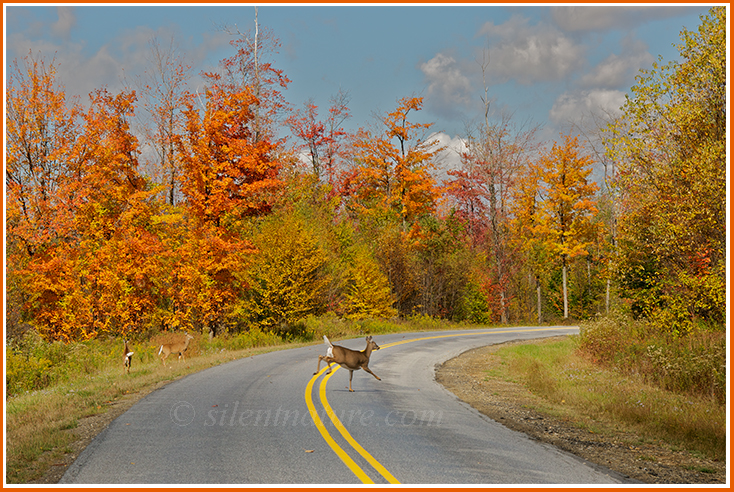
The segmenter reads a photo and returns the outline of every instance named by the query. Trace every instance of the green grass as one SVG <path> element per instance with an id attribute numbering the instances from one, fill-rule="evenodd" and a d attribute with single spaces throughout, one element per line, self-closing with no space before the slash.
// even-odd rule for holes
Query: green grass
<path id="1" fill-rule="evenodd" d="M 497 350 L 502 362 L 488 372 L 489 376 L 521 383 L 549 404 L 553 411 L 580 421 L 609 423 L 612 428 L 626 429 L 635 433 L 642 439 L 660 440 L 716 460 L 724 460 L 726 456 L 726 408 L 716 398 L 676 393 L 646 382 L 643 376 L 618 371 L 592 363 L 578 351 L 578 337 L 570 337 L 561 341 L 531 343 L 519 345 L 509 345 Z"/>

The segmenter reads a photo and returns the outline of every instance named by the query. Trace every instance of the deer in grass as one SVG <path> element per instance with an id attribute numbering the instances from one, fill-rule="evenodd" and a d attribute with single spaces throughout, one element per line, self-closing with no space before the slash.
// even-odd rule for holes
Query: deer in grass
<path id="1" fill-rule="evenodd" d="M 124 340 L 124 368 L 128 374 L 130 372 L 131 366 L 132 355 L 135 353 L 129 349 L 128 344 L 128 340 Z"/>
<path id="2" fill-rule="evenodd" d="M 381 349 L 373 340 L 371 336 L 366 337 L 367 347 L 361 351 L 357 351 L 340 346 L 332 344 L 324 334 L 325 343 L 328 345 L 327 352 L 327 356 L 318 356 L 317 370 L 314 375 L 318 374 L 320 366 L 321 360 L 326 361 L 329 369 L 326 374 L 330 374 L 332 369 L 331 364 L 335 363 L 348 370 L 350 374 L 349 379 L 349 391 L 353 393 L 352 384 L 353 371 L 362 369 L 374 376 L 377 380 L 381 380 L 378 376 L 371 371 L 368 366 L 370 356 L 372 351 Z"/>
<path id="3" fill-rule="evenodd" d="M 175 342 L 175 343 L 162 344 L 159 349 L 158 356 L 160 356 L 163 364 L 165 367 L 165 361 L 167 357 L 171 354 L 178 354 L 178 360 L 180 361 L 183 356 L 184 362 L 185 360 L 184 353 L 187 349 L 191 340 L 195 337 L 187 333 L 184 341 Z"/>

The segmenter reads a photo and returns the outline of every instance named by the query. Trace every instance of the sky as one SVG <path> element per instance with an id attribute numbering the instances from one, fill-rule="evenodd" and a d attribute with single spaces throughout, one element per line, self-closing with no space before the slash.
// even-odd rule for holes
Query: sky
<path id="1" fill-rule="evenodd" d="M 424 97 L 424 108 L 413 120 L 430 123 L 445 144 L 455 144 L 483 115 L 482 97 L 488 93 L 492 118 L 509 113 L 516 124 L 541 125 L 540 137 L 551 141 L 574 124 L 588 123 L 590 115 L 617 115 L 640 69 L 649 69 L 660 55 L 665 62 L 677 59 L 681 29 L 695 30 L 711 5 L 555 5 L 527 6 L 522 4 L 368 5 L 270 5 L 257 6 L 258 23 L 280 39 L 281 49 L 270 57 L 274 67 L 282 69 L 291 81 L 284 97 L 297 108 L 311 98 L 325 116 L 331 97 L 341 90 L 349 94 L 352 117 L 346 126 L 353 130 L 373 124 L 376 116 L 395 109 L 399 98 L 417 96 Z M 157 39 L 162 46 L 173 45 L 192 67 L 192 85 L 201 84 L 200 71 L 214 69 L 220 60 L 233 55 L 232 32 L 246 32 L 254 27 L 256 8 L 253 4 L 191 5 L 42 5 L 4 4 L 6 63 L 29 54 L 57 62 L 59 78 L 68 94 L 85 96 L 101 86 L 115 93 L 150 68 L 150 39 Z M 490 61 L 483 81 L 482 60 Z"/>

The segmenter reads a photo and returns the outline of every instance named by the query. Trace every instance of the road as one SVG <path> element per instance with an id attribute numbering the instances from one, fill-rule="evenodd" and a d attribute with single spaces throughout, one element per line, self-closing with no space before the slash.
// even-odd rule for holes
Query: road
<path id="1" fill-rule="evenodd" d="M 67 471 L 60 483 L 129 484 L 338 484 L 370 483 L 437 484 L 622 484 L 622 477 L 495 423 L 462 402 L 435 381 L 435 366 L 469 349 L 493 343 L 577 333 L 575 327 L 533 327 L 383 335 L 373 337 L 382 349 L 372 353 L 369 365 L 381 381 L 362 371 L 354 372 L 353 393 L 347 391 L 349 372 L 340 368 L 325 376 L 324 370 L 314 377 L 318 355 L 327 353 L 323 344 L 248 357 L 192 374 L 151 393 L 110 424 L 108 428 L 96 437 Z M 360 351 L 366 345 L 363 338 L 334 342 Z"/>

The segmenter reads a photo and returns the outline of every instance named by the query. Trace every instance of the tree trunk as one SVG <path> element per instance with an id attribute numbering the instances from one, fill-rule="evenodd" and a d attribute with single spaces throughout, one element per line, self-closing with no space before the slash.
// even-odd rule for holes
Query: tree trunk
<path id="1" fill-rule="evenodd" d="M 566 264 L 566 260 L 564 257 L 563 262 L 563 319 L 568 319 L 568 267 Z"/>
<path id="2" fill-rule="evenodd" d="M 541 299 L 541 286 L 540 281 L 538 277 L 536 277 L 536 281 L 537 301 L 537 312 L 538 324 L 542 323 Z"/>

